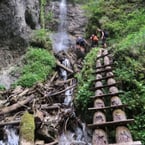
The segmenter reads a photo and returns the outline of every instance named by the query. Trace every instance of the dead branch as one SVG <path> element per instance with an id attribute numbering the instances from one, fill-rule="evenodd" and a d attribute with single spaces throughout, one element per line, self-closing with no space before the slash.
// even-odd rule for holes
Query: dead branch
<path id="1" fill-rule="evenodd" d="M 32 100 L 35 96 L 32 94 L 32 95 L 28 97 L 24 100 L 14 104 L 10 106 L 6 107 L 2 109 L 0 109 L 0 115 L 7 113 L 8 113 L 17 109 L 23 106 Z"/>
<path id="2" fill-rule="evenodd" d="M 49 95 L 49 97 L 61 94 L 62 93 L 76 86 L 76 84 L 75 84 L 71 86 L 66 88 L 66 89 L 63 90 Z"/>
<path id="3" fill-rule="evenodd" d="M 72 79 L 67 79 L 69 80 L 64 80 L 62 81 L 58 80 L 54 83 L 57 85 L 68 83 L 72 81 Z"/>
<path id="4" fill-rule="evenodd" d="M 51 143 L 45 144 L 46 145 L 54 145 L 58 144 L 58 141 L 57 140 Z"/>
<path id="5" fill-rule="evenodd" d="M 20 120 L 16 121 L 7 122 L 3 122 L 1 123 L 0 121 L 0 126 L 10 125 L 14 125 L 15 123 L 15 125 L 20 123 Z"/>
<path id="6" fill-rule="evenodd" d="M 74 73 L 73 70 L 70 69 L 65 66 L 58 61 L 56 62 L 58 66 L 71 73 Z"/>

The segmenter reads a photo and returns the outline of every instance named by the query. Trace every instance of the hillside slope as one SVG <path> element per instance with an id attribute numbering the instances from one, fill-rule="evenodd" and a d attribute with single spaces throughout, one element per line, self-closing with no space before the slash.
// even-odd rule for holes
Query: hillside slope
<path id="1" fill-rule="evenodd" d="M 145 54 L 145 45 L 144 41 L 145 35 L 145 18 L 144 1 L 140 0 L 129 0 L 131 1 L 122 0 L 118 1 L 112 0 L 104 1 L 106 0 L 99 0 L 97 1 L 90 1 L 88 5 L 85 6 L 86 10 L 88 11 L 89 23 L 87 27 L 88 32 L 87 33 L 88 36 L 96 31 L 96 28 L 99 27 L 103 29 L 107 29 L 110 33 L 110 37 L 108 39 L 109 48 L 112 52 L 114 56 L 115 68 L 116 68 L 115 73 L 117 78 L 121 83 L 121 89 L 126 92 L 125 95 L 122 95 L 122 100 L 128 104 L 129 104 L 128 112 L 128 116 L 135 118 L 135 123 L 130 126 L 133 136 L 134 140 L 141 140 L 143 145 L 145 142 L 145 114 L 144 116 L 145 102 L 145 62 L 144 56 Z"/>

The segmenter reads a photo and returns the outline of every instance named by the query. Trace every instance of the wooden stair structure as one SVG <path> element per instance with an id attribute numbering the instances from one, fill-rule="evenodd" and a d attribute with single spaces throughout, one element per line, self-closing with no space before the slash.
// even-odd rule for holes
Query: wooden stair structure
<path id="1" fill-rule="evenodd" d="M 96 84 L 95 85 L 93 89 L 95 92 L 95 96 L 91 96 L 94 102 L 94 106 L 92 108 L 88 108 L 88 110 L 93 111 L 94 115 L 93 118 L 93 122 L 92 124 L 88 124 L 88 127 L 92 129 L 93 130 L 92 145 L 141 145 L 141 141 L 133 141 L 132 135 L 131 134 L 127 126 L 128 123 L 132 123 L 135 119 L 127 119 L 127 117 L 124 110 L 127 105 L 124 104 L 123 105 L 119 96 L 121 94 L 125 92 L 120 92 L 116 86 L 118 84 L 114 78 L 115 76 L 114 77 L 112 66 L 113 64 L 109 55 L 110 55 L 107 49 L 100 49 L 96 60 L 96 65 L 94 74 L 96 75 L 96 79 L 92 81 Z M 113 143 L 108 139 L 110 135 L 110 133 L 108 127 L 111 127 L 115 132 L 115 143 Z M 107 113 L 108 109 L 111 112 L 112 116 L 112 120 L 106 118 L 111 115 L 110 114 L 108 115 Z"/>

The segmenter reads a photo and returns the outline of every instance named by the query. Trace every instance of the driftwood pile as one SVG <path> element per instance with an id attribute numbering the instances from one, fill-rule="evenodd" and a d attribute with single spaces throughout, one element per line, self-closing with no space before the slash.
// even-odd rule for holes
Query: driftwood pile
<path id="1" fill-rule="evenodd" d="M 78 119 L 75 115 L 74 110 L 72 106 L 68 106 L 64 104 L 65 95 L 65 91 L 69 89 L 73 89 L 74 90 L 76 86 L 76 82 L 73 77 L 74 73 L 78 72 L 80 69 L 82 65 L 80 59 L 79 62 L 74 54 L 75 53 L 70 52 L 70 53 L 63 52 L 55 55 L 58 59 L 56 72 L 52 75 L 53 76 L 44 83 L 39 83 L 34 86 L 31 88 L 24 88 L 20 86 L 18 86 L 14 89 L 10 89 L 5 91 L 0 91 L 0 128 L 1 128 L 6 125 L 15 125 L 19 127 L 19 123 L 21 122 L 21 118 L 23 114 L 27 111 L 31 114 L 33 114 L 35 119 L 35 123 L 36 129 L 35 138 L 40 141 L 41 140 L 46 143 L 43 144 L 49 143 L 49 145 L 57 143 L 57 139 L 58 135 L 64 131 L 70 126 L 73 124 L 78 123 Z M 67 71 L 68 76 L 67 80 L 62 79 L 59 73 L 60 73 L 60 68 Z M 70 68 L 67 67 L 60 62 L 65 58 L 69 59 L 71 66 Z"/>

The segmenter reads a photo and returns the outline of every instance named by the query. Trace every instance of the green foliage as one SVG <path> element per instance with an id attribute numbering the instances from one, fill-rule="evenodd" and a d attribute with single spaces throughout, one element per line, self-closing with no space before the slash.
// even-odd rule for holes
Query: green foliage
<path id="1" fill-rule="evenodd" d="M 114 0 L 99 0 L 95 1 L 91 0 L 85 7 L 88 12 L 89 23 L 87 29 L 87 34 L 90 35 L 94 31 L 95 33 L 97 26 L 103 29 L 107 29 L 110 33 L 110 39 L 111 37 L 110 45 L 113 44 L 111 50 L 114 56 L 115 70 L 114 72 L 117 80 L 121 82 L 120 89 L 126 93 L 122 95 L 121 94 L 121 98 L 124 103 L 130 105 L 126 111 L 128 118 L 134 118 L 136 123 L 131 124 L 129 127 L 132 133 L 134 140 L 141 140 L 143 145 L 145 142 L 145 130 L 144 126 L 145 122 L 145 117 L 144 113 L 145 107 L 145 57 L 144 59 L 145 53 L 145 42 L 144 44 L 145 36 L 145 18 L 144 1 L 140 0 L 133 0 L 133 2 L 129 2 L 125 0 L 116 1 Z"/>
<path id="2" fill-rule="evenodd" d="M 41 3 L 40 8 L 40 18 L 42 29 L 45 29 L 45 10 L 46 0 L 41 0 L 40 3 Z"/>
<path id="3" fill-rule="evenodd" d="M 134 121 L 133 125 L 129 125 L 129 127 L 133 136 L 134 139 L 137 140 L 141 140 L 143 145 L 144 145 L 145 141 L 145 126 L 144 121 L 145 123 L 144 119 L 145 121 L 145 114 L 144 116 L 145 112 L 141 112 L 143 113 L 136 115 L 138 116 L 134 116 L 135 121 Z"/>
<path id="4" fill-rule="evenodd" d="M 97 1 L 90 1 L 90 3 L 89 4 L 85 6 L 85 8 L 88 12 L 89 21 L 88 28 L 88 32 L 87 32 L 90 36 L 90 32 L 94 31 L 94 27 L 90 27 L 92 26 L 101 27 L 102 29 L 106 29 L 110 31 L 111 37 L 117 39 L 115 38 L 125 37 L 128 33 L 137 32 L 140 28 L 141 27 L 145 25 L 145 20 L 144 22 L 145 16 L 145 11 L 143 8 L 139 10 L 137 6 L 141 3 L 140 2 L 130 3 L 126 3 L 124 0 L 120 1 L 109 0 L 107 1 L 103 0 L 99 0 Z M 142 6 L 144 5 L 139 5 Z"/>
<path id="5" fill-rule="evenodd" d="M 118 78 L 117 79 L 121 81 L 122 85 L 122 89 L 126 92 L 123 96 L 122 94 L 122 99 L 124 103 L 129 105 L 127 112 L 128 115 L 133 114 L 133 116 L 131 115 L 130 117 L 135 119 L 135 124 L 133 124 L 129 126 L 132 133 L 134 139 L 137 140 L 141 140 L 144 145 L 145 143 L 144 137 L 145 135 L 144 131 L 145 117 L 144 113 L 145 105 L 145 58 L 144 60 L 145 52 L 145 46 L 144 41 L 145 35 L 144 37 L 145 32 L 145 28 L 144 26 L 140 28 L 138 32 L 131 33 L 128 35 L 118 43 L 114 49 L 114 55 L 116 67 L 115 73 Z M 141 117 L 140 113 L 141 114 L 143 115 Z"/>
<path id="6" fill-rule="evenodd" d="M 0 83 L 0 90 L 5 90 L 6 88 L 2 85 Z"/>
<path id="7" fill-rule="evenodd" d="M 39 48 L 29 48 L 28 52 L 26 54 L 25 58 L 26 64 L 24 66 L 22 70 L 22 73 L 19 79 L 16 83 L 16 85 L 20 85 L 24 87 L 30 87 L 36 83 L 37 81 L 41 82 L 47 79 L 48 76 L 52 74 L 53 70 L 53 69 L 55 66 L 55 59 L 53 55 L 46 50 Z"/>
<path id="8" fill-rule="evenodd" d="M 45 17 L 45 19 L 49 22 L 53 22 L 54 20 L 53 16 L 54 17 L 53 11 L 52 13 L 51 11 L 48 13 L 47 14 Z"/>
<path id="9" fill-rule="evenodd" d="M 52 46 L 51 41 L 49 35 L 49 31 L 48 33 L 46 29 L 40 29 L 38 30 L 33 31 L 31 43 L 31 46 L 45 48 L 49 50 L 51 50 Z"/>
<path id="10" fill-rule="evenodd" d="M 90 89 L 90 88 L 92 85 L 92 80 L 94 79 L 94 75 L 92 74 L 94 66 L 95 66 L 96 55 L 98 51 L 98 49 L 97 48 L 93 48 L 87 55 L 84 60 L 84 63 L 83 68 L 79 74 L 77 74 L 78 85 L 75 102 L 77 107 L 80 109 L 81 107 L 81 111 L 86 111 L 84 110 L 88 108 L 87 107 L 90 102 L 90 96 L 94 95 L 94 94 Z"/>

